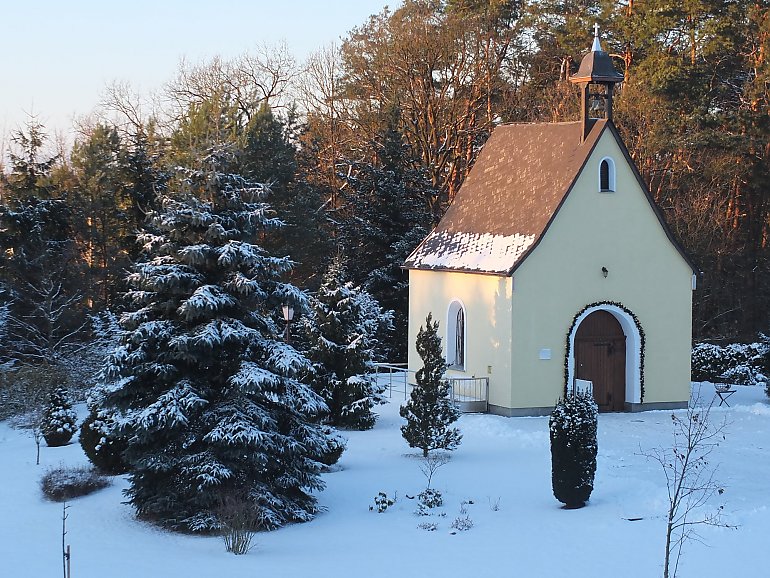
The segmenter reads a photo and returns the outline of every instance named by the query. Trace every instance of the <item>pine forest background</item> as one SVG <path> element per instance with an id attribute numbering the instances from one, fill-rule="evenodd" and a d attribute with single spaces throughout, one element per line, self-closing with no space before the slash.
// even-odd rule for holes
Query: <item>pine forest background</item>
<path id="1" fill-rule="evenodd" d="M 161 95 L 144 100 L 119 83 L 106 88 L 101 107 L 77 125 L 74 146 L 64 148 L 34 117 L 11 134 L 3 159 L 0 191 L 0 363 L 25 361 L 57 371 L 56 359 L 72 358 L 73 347 L 99 338 L 101 328 L 93 315 L 126 310 L 127 272 L 143 258 L 136 240 L 149 211 L 159 210 L 159 199 L 181 192 L 204 199 L 208 187 L 185 181 L 185 175 L 202 169 L 211 152 L 226 147 L 232 159 L 227 169 L 250 183 L 269 184 L 269 215 L 285 225 L 263 230 L 256 241 L 271 254 L 294 261 L 284 281 L 315 294 L 335 259 L 344 259 L 351 286 L 366 289 L 385 311 L 393 310 L 392 329 L 380 358 L 395 362 L 406 358 L 407 275 L 400 267 L 407 255 L 437 222 L 452 201 L 493 127 L 504 122 L 568 122 L 579 118 L 579 95 L 567 79 L 590 46 L 594 22 L 600 25 L 602 45 L 625 76 L 615 102 L 615 122 L 666 220 L 701 270 L 694 298 L 694 339 L 750 340 L 768 329 L 770 189 L 770 2 L 759 0 L 539 0 L 406 0 L 397 10 L 380 12 L 348 33 L 339 45 L 322 48 L 301 64 L 283 47 L 259 45 L 236 59 L 182 64 Z M 276 324 L 281 324 L 280 304 L 275 304 Z"/>

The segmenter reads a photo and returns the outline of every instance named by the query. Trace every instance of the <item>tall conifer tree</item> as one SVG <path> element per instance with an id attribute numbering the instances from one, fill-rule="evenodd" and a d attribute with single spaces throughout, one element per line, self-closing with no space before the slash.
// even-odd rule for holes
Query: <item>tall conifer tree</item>
<path id="1" fill-rule="evenodd" d="M 230 147 L 217 147 L 206 157 L 200 169 L 186 171 L 181 181 L 194 195 L 162 198 L 162 210 L 150 214 L 150 229 L 139 235 L 149 260 L 136 266 L 129 278 L 133 310 L 123 316 L 124 342 L 111 357 L 107 373 L 118 384 L 103 403 L 117 410 L 122 436 L 128 442 L 124 456 L 131 473 L 127 495 L 140 516 L 173 528 L 207 532 L 221 526 L 216 509 L 227 497 L 235 495 L 252 514 L 259 528 L 273 528 L 289 522 L 310 520 L 317 509 L 313 491 L 322 488 L 318 458 L 328 450 L 329 441 L 317 423 L 317 417 L 327 410 L 323 400 L 297 378 L 310 370 L 310 361 L 278 338 L 281 332 L 274 319 L 282 302 L 305 303 L 304 293 L 279 279 L 291 266 L 290 260 L 271 256 L 254 242 L 260 233 L 279 222 L 271 217 L 262 198 L 265 189 L 227 171 L 234 165 Z"/>
<path id="2" fill-rule="evenodd" d="M 373 427 L 377 416 L 371 411 L 375 404 L 382 402 L 382 391 L 373 380 L 373 348 L 376 343 L 376 333 L 381 325 L 389 325 L 390 312 L 384 313 L 376 303 L 371 308 L 372 298 L 366 292 L 353 286 L 347 279 L 343 258 L 339 255 L 332 261 L 317 295 L 313 300 L 312 313 L 307 323 L 309 347 L 309 356 L 315 363 L 314 388 L 326 401 L 330 411 L 329 420 L 333 425 L 363 430 Z"/>

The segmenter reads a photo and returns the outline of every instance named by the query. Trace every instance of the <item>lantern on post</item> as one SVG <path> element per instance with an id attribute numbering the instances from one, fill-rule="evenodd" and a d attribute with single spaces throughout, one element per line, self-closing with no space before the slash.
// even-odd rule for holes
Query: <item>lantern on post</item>
<path id="1" fill-rule="evenodd" d="M 290 343 L 290 324 L 293 319 L 294 313 L 294 309 L 291 305 L 285 304 L 282 306 L 283 316 L 286 323 L 284 334 L 284 340 L 286 343 Z"/>

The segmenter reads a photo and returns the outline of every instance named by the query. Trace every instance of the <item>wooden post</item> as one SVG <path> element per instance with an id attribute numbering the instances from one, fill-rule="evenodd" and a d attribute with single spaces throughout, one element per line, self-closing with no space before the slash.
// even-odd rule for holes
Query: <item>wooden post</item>
<path id="1" fill-rule="evenodd" d="M 70 578 L 70 546 L 65 544 L 65 538 L 67 533 L 66 528 L 66 521 L 68 516 L 67 512 L 68 506 L 66 501 L 63 502 L 62 521 L 62 546 L 63 578 Z"/>

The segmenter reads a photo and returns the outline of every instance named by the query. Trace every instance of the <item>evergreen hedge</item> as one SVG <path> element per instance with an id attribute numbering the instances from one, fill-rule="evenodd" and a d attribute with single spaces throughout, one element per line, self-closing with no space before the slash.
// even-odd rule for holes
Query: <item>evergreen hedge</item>
<path id="1" fill-rule="evenodd" d="M 568 508 L 582 508 L 592 493 L 596 468 L 598 408 L 591 393 L 579 392 L 559 401 L 551 415 L 549 422 L 552 464 L 552 484 L 554 496 Z"/>

